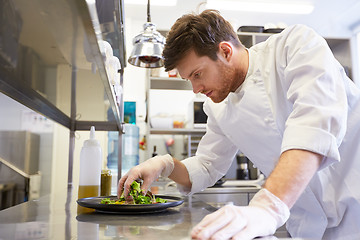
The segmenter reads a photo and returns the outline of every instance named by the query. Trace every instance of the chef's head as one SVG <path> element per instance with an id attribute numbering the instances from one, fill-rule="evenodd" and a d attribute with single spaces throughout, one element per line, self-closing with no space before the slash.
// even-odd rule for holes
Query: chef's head
<path id="1" fill-rule="evenodd" d="M 235 46 L 240 48 L 241 44 L 231 24 L 227 21 L 215 10 L 206 10 L 199 14 L 190 14 L 184 15 L 178 19 L 172 27 L 166 38 L 166 43 L 163 52 L 164 62 L 166 72 L 176 68 L 178 63 L 190 50 L 194 50 L 198 56 L 206 56 L 215 61 L 217 60 L 217 53 L 219 48 L 219 44 L 224 41 L 230 42 Z"/>

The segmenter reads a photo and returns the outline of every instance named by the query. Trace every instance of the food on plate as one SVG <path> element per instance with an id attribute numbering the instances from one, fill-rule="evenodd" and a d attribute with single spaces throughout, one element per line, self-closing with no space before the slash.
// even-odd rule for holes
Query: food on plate
<path id="1" fill-rule="evenodd" d="M 100 203 L 103 204 L 148 204 L 165 203 L 168 201 L 167 200 L 157 197 L 154 195 L 149 191 L 144 195 L 143 196 L 143 192 L 140 187 L 140 183 L 134 181 L 131 185 L 130 191 L 129 195 L 133 198 L 131 200 L 127 200 L 123 195 L 118 199 L 114 199 L 106 198 L 102 199 Z"/>

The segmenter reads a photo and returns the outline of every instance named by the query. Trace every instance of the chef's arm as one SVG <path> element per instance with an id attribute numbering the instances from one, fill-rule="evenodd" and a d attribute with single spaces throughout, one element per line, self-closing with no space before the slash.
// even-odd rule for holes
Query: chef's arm
<path id="1" fill-rule="evenodd" d="M 289 150 L 282 153 L 277 165 L 266 181 L 263 189 L 256 193 L 247 207 L 228 205 L 207 216 L 198 224 L 194 228 L 191 233 L 192 239 L 205 239 L 212 238 L 216 239 L 225 237 L 227 239 L 233 236 L 237 239 L 251 239 L 261 236 L 268 236 L 274 234 L 278 228 L 286 222 L 290 214 L 289 210 L 294 204 L 310 181 L 320 165 L 322 156 L 308 151 L 300 150 Z"/>
<path id="2" fill-rule="evenodd" d="M 169 176 L 169 178 L 179 184 L 184 186 L 186 188 L 191 189 L 192 183 L 191 183 L 188 171 L 184 164 L 180 161 L 174 158 L 173 157 L 174 163 L 174 168 L 172 172 Z"/>
<path id="3" fill-rule="evenodd" d="M 293 206 L 310 181 L 313 176 L 319 168 L 323 156 L 309 151 L 303 150 L 291 149 L 293 150 L 288 150 L 282 153 L 278 162 L 275 168 L 266 181 L 264 187 L 280 199 L 290 208 Z"/>

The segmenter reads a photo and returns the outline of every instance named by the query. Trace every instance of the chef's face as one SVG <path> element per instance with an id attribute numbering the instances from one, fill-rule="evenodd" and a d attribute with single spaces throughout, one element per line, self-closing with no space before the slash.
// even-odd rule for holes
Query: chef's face
<path id="1" fill-rule="evenodd" d="M 185 79 L 190 80 L 193 88 L 193 93 L 202 93 L 211 98 L 213 102 L 218 103 L 224 100 L 230 92 L 232 92 L 236 90 L 238 86 L 236 83 L 236 77 L 237 75 L 235 69 L 230 65 L 228 60 L 220 52 L 218 55 L 218 59 L 215 61 L 207 56 L 200 57 L 196 54 L 194 50 L 190 50 L 185 56 L 179 63 L 176 67 L 181 77 Z"/>

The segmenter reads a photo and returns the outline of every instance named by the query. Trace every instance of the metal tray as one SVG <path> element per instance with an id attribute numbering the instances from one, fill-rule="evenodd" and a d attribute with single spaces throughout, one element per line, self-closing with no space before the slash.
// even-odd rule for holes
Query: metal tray
<path id="1" fill-rule="evenodd" d="M 262 26 L 240 26 L 237 31 L 240 32 L 255 32 L 262 33 L 264 31 L 264 27 Z"/>

